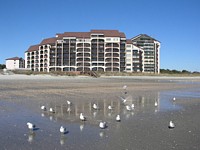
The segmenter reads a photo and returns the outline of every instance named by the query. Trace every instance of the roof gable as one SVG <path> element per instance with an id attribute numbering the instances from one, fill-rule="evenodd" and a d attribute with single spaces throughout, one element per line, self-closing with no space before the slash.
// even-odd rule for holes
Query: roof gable
<path id="1" fill-rule="evenodd" d="M 20 58 L 16 56 L 17 57 L 8 58 L 5 60 L 19 60 L 23 58 Z"/>
<path id="2" fill-rule="evenodd" d="M 140 34 L 130 39 L 133 41 L 134 40 L 143 39 L 146 40 L 144 39 L 149 39 L 154 41 L 158 41 L 159 43 L 159 41 L 152 37 L 146 34 Z"/>
<path id="3" fill-rule="evenodd" d="M 42 40 L 42 43 L 41 41 L 40 45 L 44 45 L 48 44 L 55 43 L 56 39 L 54 36 L 53 38 L 49 38 Z"/>
<path id="4" fill-rule="evenodd" d="M 38 50 L 40 45 L 33 45 L 31 46 L 30 46 L 28 50 L 25 52 L 30 52 Z"/>

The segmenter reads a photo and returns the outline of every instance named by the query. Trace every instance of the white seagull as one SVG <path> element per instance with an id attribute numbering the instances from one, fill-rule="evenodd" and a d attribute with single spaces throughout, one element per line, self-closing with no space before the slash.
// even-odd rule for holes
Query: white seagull
<path id="1" fill-rule="evenodd" d="M 154 104 L 155 106 L 156 108 L 158 106 L 158 102 L 156 100 Z"/>
<path id="2" fill-rule="evenodd" d="M 169 123 L 169 126 L 167 126 L 171 129 L 172 129 L 176 126 L 175 125 L 171 120 Z"/>
<path id="3" fill-rule="evenodd" d="M 67 104 L 70 105 L 72 104 L 72 102 L 68 100 L 67 99 Z"/>
<path id="4" fill-rule="evenodd" d="M 112 110 L 113 108 L 110 104 L 108 107 L 109 110 Z"/>
<path id="5" fill-rule="evenodd" d="M 125 91 L 127 89 L 127 85 L 124 85 L 123 88 Z"/>
<path id="6" fill-rule="evenodd" d="M 46 107 L 43 105 L 42 107 L 41 105 L 41 110 L 46 111 Z"/>
<path id="7" fill-rule="evenodd" d="M 32 123 L 28 122 L 27 121 L 27 125 L 30 130 L 34 130 L 36 126 Z"/>
<path id="8" fill-rule="evenodd" d="M 98 105 L 94 103 L 93 105 L 93 109 L 97 110 L 98 109 L 100 108 L 97 106 Z"/>
<path id="9" fill-rule="evenodd" d="M 80 120 L 82 121 L 86 121 L 86 117 L 82 114 L 84 113 L 80 113 Z"/>
<path id="10" fill-rule="evenodd" d="M 174 96 L 172 100 L 175 101 L 176 99 Z"/>
<path id="11" fill-rule="evenodd" d="M 132 110 L 131 106 L 127 105 L 126 104 L 126 108 L 129 112 L 130 111 Z"/>
<path id="12" fill-rule="evenodd" d="M 62 125 L 60 128 L 60 133 L 65 134 L 66 132 L 66 127 L 65 129 Z"/>
<path id="13" fill-rule="evenodd" d="M 136 107 L 135 106 L 133 103 L 131 106 L 132 110 Z"/>
<path id="14" fill-rule="evenodd" d="M 55 113 L 55 110 L 53 108 L 49 108 L 49 112 L 54 113 Z"/>
<path id="15" fill-rule="evenodd" d="M 123 104 L 128 100 L 122 97 L 119 98 L 121 98 L 121 101 Z"/>
<path id="16" fill-rule="evenodd" d="M 120 116 L 121 115 L 117 115 L 116 117 L 116 121 L 120 122 L 121 121 Z"/>
<path id="17" fill-rule="evenodd" d="M 101 129 L 105 129 L 106 127 L 106 122 L 101 122 L 100 121 L 99 126 Z"/>

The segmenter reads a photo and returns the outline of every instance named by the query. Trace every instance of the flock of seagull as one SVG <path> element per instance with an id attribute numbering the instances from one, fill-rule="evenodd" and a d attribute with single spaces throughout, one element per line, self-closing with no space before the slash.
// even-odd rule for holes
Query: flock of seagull
<path id="1" fill-rule="evenodd" d="M 126 98 L 120 97 L 122 105 L 123 103 L 127 111 L 133 111 L 135 107 L 136 106 L 132 103 L 133 104 L 129 105 L 126 104 L 127 100 Z M 32 131 L 36 129 L 36 125 L 30 122 L 27 122 L 28 129 Z M 107 128 L 107 123 L 104 121 L 100 121 L 99 126 L 100 129 L 104 129 Z M 65 134 L 69 132 L 67 130 L 66 127 L 62 126 L 61 126 L 60 128 L 60 132 L 61 134 Z M 85 117 L 83 113 L 80 113 L 79 119 L 82 121 L 86 121 L 87 120 L 86 115 Z M 175 124 L 171 121 L 170 120 L 168 127 L 170 129 L 171 129 L 175 128 Z M 92 107 L 94 110 L 98 110 L 100 109 L 98 105 L 95 102 Z M 122 121 L 121 120 L 120 115 L 118 114 L 115 119 L 118 122 Z M 124 94 L 127 94 L 127 86 L 125 85 L 123 86 Z M 42 111 L 47 111 L 46 105 L 45 107 L 44 105 L 40 107 Z M 50 114 L 51 113 L 55 113 L 55 111 L 51 106 L 49 109 Z M 67 103 L 69 106 L 72 105 L 72 102 L 67 100 Z M 108 110 L 112 110 L 113 108 L 110 104 L 108 107 Z M 154 106 L 156 107 L 158 106 L 158 102 L 156 100 Z M 171 100 L 175 101 L 176 99 L 175 97 Z"/>

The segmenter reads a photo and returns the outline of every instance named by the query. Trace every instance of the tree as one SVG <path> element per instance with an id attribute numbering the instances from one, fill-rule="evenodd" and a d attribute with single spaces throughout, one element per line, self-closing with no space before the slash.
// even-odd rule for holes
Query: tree
<path id="1" fill-rule="evenodd" d="M 188 73 L 186 74 L 192 73 L 186 70 L 182 70 L 182 73 Z"/>
<path id="2" fill-rule="evenodd" d="M 0 64 L 0 69 L 2 69 L 6 68 L 6 65 L 4 64 Z"/>

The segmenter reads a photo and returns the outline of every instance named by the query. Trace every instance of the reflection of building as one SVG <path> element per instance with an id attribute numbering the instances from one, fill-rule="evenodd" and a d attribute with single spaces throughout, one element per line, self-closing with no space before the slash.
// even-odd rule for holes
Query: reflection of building
<path id="1" fill-rule="evenodd" d="M 14 58 L 10 58 L 6 59 L 6 67 L 8 70 L 12 70 L 24 68 L 24 59 L 22 58 L 16 57 L 12 57 Z"/>
<path id="2" fill-rule="evenodd" d="M 52 103 L 48 105 L 53 108 L 55 111 L 55 113 L 49 113 L 46 111 L 42 111 L 42 116 L 50 117 L 48 118 L 51 120 L 58 120 L 56 119 L 75 121 L 79 120 L 79 116 L 81 112 L 82 113 L 86 116 L 86 121 L 89 117 L 89 120 L 105 118 L 103 119 L 112 119 L 117 116 L 116 115 L 120 114 L 127 115 L 128 118 L 130 114 L 138 113 L 138 112 L 146 110 L 155 111 L 155 112 L 160 111 L 160 95 L 159 91 L 154 93 L 147 93 L 143 95 L 135 96 L 128 95 L 126 98 L 126 103 L 122 103 L 120 99 L 110 100 L 105 100 L 107 99 L 101 100 L 95 100 L 95 104 L 99 105 L 99 109 L 97 110 L 92 107 L 94 103 L 94 102 L 90 101 L 83 102 L 74 102 L 73 105 L 68 105 L 64 103 L 60 105 Z M 128 105 L 131 106 L 133 103 L 135 107 L 132 111 L 127 111 L 126 107 L 124 106 Z M 155 100 L 159 104 L 156 108 L 154 104 Z M 111 110 L 109 110 L 108 107 L 110 105 L 114 108 Z"/>
<path id="3" fill-rule="evenodd" d="M 52 71 L 109 71 L 113 72 L 114 71 L 120 72 L 124 71 L 133 72 L 153 72 L 158 73 L 159 65 L 159 48 L 156 48 L 157 51 L 155 53 L 155 48 L 151 50 L 146 47 L 152 43 L 144 43 L 143 47 L 137 43 L 139 38 L 132 38 L 131 40 L 127 40 L 125 34 L 116 30 L 92 30 L 89 32 L 66 32 L 61 34 L 57 34 L 56 37 L 45 39 L 39 44 L 31 46 L 25 53 L 25 67 L 30 69 L 34 71 L 43 71 L 47 72 Z M 153 63 L 156 62 L 155 68 L 149 68 L 148 63 Z M 158 46 L 159 42 L 148 36 L 149 41 L 158 42 L 154 46 Z M 149 51 L 153 52 L 156 56 L 151 59 L 148 57 L 153 57 L 148 54 Z M 148 61 L 144 66 L 144 60 Z"/>

